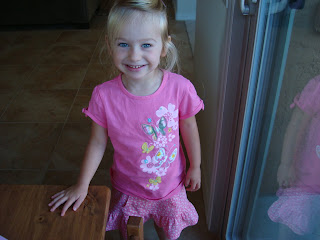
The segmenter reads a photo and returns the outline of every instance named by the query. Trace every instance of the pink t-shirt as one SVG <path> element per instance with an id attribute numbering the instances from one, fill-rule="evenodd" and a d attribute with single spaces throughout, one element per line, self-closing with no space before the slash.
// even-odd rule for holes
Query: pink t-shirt
<path id="1" fill-rule="evenodd" d="M 301 141 L 301 146 L 297 146 L 296 150 L 295 159 L 297 181 L 296 185 L 305 189 L 308 191 L 316 193 L 320 193 L 320 75 L 319 75 L 308 82 L 302 92 L 295 97 L 294 102 L 291 107 L 297 106 L 303 111 L 311 116 L 310 122 L 308 126 L 303 134 L 303 141 Z"/>
<path id="2" fill-rule="evenodd" d="M 98 124 L 107 129 L 109 137 L 114 147 L 114 160 L 110 173 L 113 187 L 126 194 L 150 200 L 157 200 L 166 199 L 180 192 L 185 178 L 186 163 L 179 139 L 179 120 L 188 118 L 194 115 L 204 108 L 203 102 L 198 96 L 194 87 L 190 81 L 179 75 L 164 70 L 163 82 L 156 92 L 147 96 L 136 96 L 127 91 L 121 82 L 121 75 L 96 87 L 93 92 L 88 108 L 82 111 Z"/>

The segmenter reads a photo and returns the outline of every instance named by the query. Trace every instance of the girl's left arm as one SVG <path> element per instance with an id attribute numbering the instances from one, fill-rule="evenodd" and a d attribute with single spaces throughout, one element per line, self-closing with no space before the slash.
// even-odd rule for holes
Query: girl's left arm
<path id="1" fill-rule="evenodd" d="M 180 120 L 180 130 L 183 141 L 186 148 L 190 164 L 187 174 L 185 182 L 185 186 L 187 187 L 186 191 L 197 191 L 201 186 L 201 171 L 200 167 L 201 163 L 201 154 L 200 141 L 198 129 L 195 116 L 186 119 Z"/>

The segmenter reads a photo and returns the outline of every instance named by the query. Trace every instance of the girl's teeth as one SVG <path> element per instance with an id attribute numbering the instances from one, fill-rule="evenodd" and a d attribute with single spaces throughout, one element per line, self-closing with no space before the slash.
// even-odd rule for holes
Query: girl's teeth
<path id="1" fill-rule="evenodd" d="M 142 67 L 142 65 L 138 66 L 130 66 L 129 64 L 129 67 L 137 69 L 138 68 Z"/>

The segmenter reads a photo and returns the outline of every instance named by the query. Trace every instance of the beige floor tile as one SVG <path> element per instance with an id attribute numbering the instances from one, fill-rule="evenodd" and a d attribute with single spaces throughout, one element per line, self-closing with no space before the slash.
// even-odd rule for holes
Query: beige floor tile
<path id="1" fill-rule="evenodd" d="M 40 63 L 42 57 L 45 53 L 47 50 L 43 49 L 26 47 L 12 46 L 1 51 L 0 58 L 0 65 L 21 65 L 25 64 L 30 65 L 35 65 L 39 63 Z"/>
<path id="2" fill-rule="evenodd" d="M 206 225 L 205 212 L 204 206 L 202 189 L 199 190 L 195 192 L 187 192 L 187 194 L 189 201 L 193 204 L 197 211 L 199 216 L 199 220 L 197 224 L 197 225 L 186 228 L 181 234 L 180 238 L 178 239 L 192 240 L 196 240 L 201 239 L 206 240 L 210 240 L 214 239 L 213 234 L 209 232 Z"/>
<path id="3" fill-rule="evenodd" d="M 90 185 L 104 185 L 110 188 L 110 190 L 112 186 L 111 186 L 110 169 L 104 169 L 102 170 L 98 169 L 93 178 L 91 182 L 90 181 Z"/>
<path id="4" fill-rule="evenodd" d="M 20 122 L 64 122 L 66 118 L 75 97 L 77 90 L 23 90 L 13 101 L 8 108 L 1 118 L 1 121 Z"/>
<path id="5" fill-rule="evenodd" d="M 69 115 L 68 122 L 74 122 L 91 123 L 91 119 L 89 117 L 85 117 L 84 113 L 82 113 L 82 109 L 88 107 L 88 106 L 91 96 L 93 89 L 79 89 L 79 91 L 76 97 L 72 108 Z"/>
<path id="6" fill-rule="evenodd" d="M 154 222 L 151 218 L 151 220 L 149 220 L 145 223 L 144 224 L 144 236 L 145 240 L 155 240 L 159 239 L 156 231 L 154 227 Z"/>
<path id="7" fill-rule="evenodd" d="M 176 46 L 178 50 L 179 56 L 181 60 L 183 63 L 187 63 L 192 64 L 193 60 L 193 55 L 192 50 L 189 44 L 181 43 L 180 43 L 176 45 Z"/>
<path id="8" fill-rule="evenodd" d="M 41 184 L 41 179 L 42 175 L 41 171 L 29 170 L 0 170 L 0 184 Z"/>
<path id="9" fill-rule="evenodd" d="M 180 62 L 181 71 L 180 74 L 192 81 L 194 80 L 194 72 L 193 55 L 192 50 L 189 44 L 179 43 L 177 46 Z"/>
<path id="10" fill-rule="evenodd" d="M 172 20 L 174 21 L 170 21 L 169 28 L 169 34 L 172 35 L 173 40 L 175 44 L 181 43 L 188 44 L 189 44 L 189 40 L 184 21 L 176 21 Z"/>
<path id="11" fill-rule="evenodd" d="M 82 160 L 85 153 L 86 148 L 90 135 L 90 124 L 86 123 L 73 123 L 69 124 L 69 123 L 64 126 L 63 132 L 52 155 L 50 159 L 50 163 L 49 168 L 51 170 L 80 170 Z"/>
<path id="12" fill-rule="evenodd" d="M 12 90 L 0 89 L 0 120 L 3 113 L 4 113 L 6 109 L 9 105 L 13 99 L 16 94 L 18 94 L 19 91 L 17 90 Z"/>
<path id="13" fill-rule="evenodd" d="M 64 171 L 48 170 L 46 173 L 42 182 L 42 184 L 49 185 L 61 185 L 70 186 L 74 184 L 76 184 L 79 174 L 79 171 Z"/>
<path id="14" fill-rule="evenodd" d="M 54 45 L 46 54 L 41 60 L 41 64 L 89 64 L 91 58 L 96 46 L 94 45 L 67 45 L 69 46 L 63 45 Z"/>
<path id="15" fill-rule="evenodd" d="M 42 184 L 55 185 L 64 185 L 69 186 L 75 184 L 76 184 L 79 175 L 79 171 L 64 171 L 58 170 L 60 171 L 54 170 L 48 170 L 46 173 L 43 181 Z M 111 182 L 109 172 L 109 170 L 97 170 L 90 184 L 91 185 L 103 185 L 107 186 L 111 189 Z"/>
<path id="16" fill-rule="evenodd" d="M 27 82 L 28 78 L 32 72 L 34 68 L 32 65 L 18 65 L 14 66 L 0 66 L 0 89 L 10 89 L 14 90 L 21 89 L 24 83 Z"/>
<path id="17" fill-rule="evenodd" d="M 69 30 L 67 31 L 63 31 L 60 35 L 56 41 L 57 44 L 70 45 L 74 44 L 77 45 L 95 45 L 97 44 L 101 34 L 101 31 L 97 30 Z"/>
<path id="18" fill-rule="evenodd" d="M 13 45 L 14 40 L 16 39 L 19 33 L 14 31 L 2 31 L 4 32 L 0 32 L 0 52 L 8 48 Z"/>
<path id="19" fill-rule="evenodd" d="M 40 30 L 38 31 L 21 31 L 16 38 L 13 43 L 16 46 L 26 47 L 33 48 L 39 48 L 44 49 L 55 43 L 62 31 L 60 30 L 50 30 L 52 31 L 46 30 Z"/>
<path id="20" fill-rule="evenodd" d="M 62 129 L 62 124 L 36 123 L 0 123 L 0 154 L 1 158 L 0 165 L 0 169 L 42 169 L 47 165 L 50 156 L 56 144 Z"/>
<path id="21" fill-rule="evenodd" d="M 105 235 L 105 240 L 122 240 L 122 238 L 121 238 L 119 230 L 115 230 L 111 231 L 107 231 Z"/>
<path id="22" fill-rule="evenodd" d="M 28 80 L 24 83 L 23 87 L 29 89 L 77 89 L 79 88 L 87 70 L 87 65 L 79 65 L 57 64 L 52 65 L 38 65 L 32 73 Z"/>
<path id="23" fill-rule="evenodd" d="M 76 170 L 80 168 L 81 164 L 91 132 L 91 124 L 83 123 L 67 123 L 64 128 L 63 132 L 55 149 L 50 159 L 49 170 Z M 100 164 L 99 169 L 108 169 L 112 166 L 113 153 L 113 149 L 110 143 L 108 145 L 103 158 Z"/>
<path id="24" fill-rule="evenodd" d="M 113 78 L 116 75 L 113 73 L 113 69 L 112 69 L 107 65 L 102 64 L 98 63 L 93 63 L 89 65 L 88 70 L 82 83 L 81 88 L 93 88 L 98 85 Z"/>
<path id="25" fill-rule="evenodd" d="M 105 34 L 106 33 L 102 33 L 102 34 L 95 50 L 93 55 L 91 63 L 97 63 L 102 64 L 108 66 L 112 65 L 112 60 L 108 51 L 106 43 Z"/>

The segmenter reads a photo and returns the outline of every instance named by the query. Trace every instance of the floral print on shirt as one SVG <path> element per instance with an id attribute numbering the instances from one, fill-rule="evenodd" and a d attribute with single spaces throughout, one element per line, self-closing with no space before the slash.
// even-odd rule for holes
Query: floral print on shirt
<path id="1" fill-rule="evenodd" d="M 142 145 L 142 152 L 148 154 L 145 158 L 141 160 L 141 164 L 140 167 L 142 171 L 151 175 L 152 175 L 147 184 L 146 183 L 146 188 L 150 190 L 155 191 L 159 189 L 163 178 L 165 176 L 170 165 L 175 159 L 178 151 L 178 146 L 174 144 L 169 145 L 176 136 L 174 133 L 178 130 L 178 109 L 176 109 L 174 104 L 169 103 L 167 107 L 161 106 L 156 112 L 156 116 L 159 118 L 154 125 L 153 122 L 153 118 L 147 118 L 147 124 L 142 124 L 142 129 L 145 133 L 153 141 L 149 143 L 145 141 Z M 157 150 L 155 154 L 153 150 Z"/>

